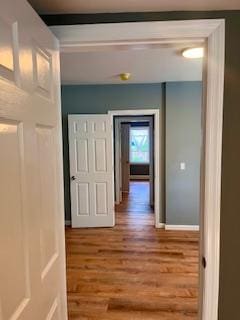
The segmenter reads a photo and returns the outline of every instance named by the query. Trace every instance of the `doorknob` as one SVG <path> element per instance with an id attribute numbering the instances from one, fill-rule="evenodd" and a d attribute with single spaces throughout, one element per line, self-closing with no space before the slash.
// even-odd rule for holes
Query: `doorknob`
<path id="1" fill-rule="evenodd" d="M 76 177 L 75 176 L 71 176 L 71 180 L 74 180 L 72 181 L 76 180 Z"/>

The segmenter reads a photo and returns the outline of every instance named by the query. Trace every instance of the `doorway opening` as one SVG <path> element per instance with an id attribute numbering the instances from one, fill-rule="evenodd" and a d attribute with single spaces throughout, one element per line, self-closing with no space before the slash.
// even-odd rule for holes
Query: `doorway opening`
<path id="1" fill-rule="evenodd" d="M 157 109 L 126 109 L 110 111 L 106 114 L 85 114 L 69 115 L 69 135 L 72 207 L 72 226 L 81 230 L 67 230 L 67 243 L 71 242 L 71 236 L 76 236 L 77 246 L 88 253 L 92 262 L 78 260 L 87 267 L 97 271 L 100 261 L 108 268 L 108 261 L 116 260 L 111 279 L 113 286 L 107 297 L 108 308 L 111 308 L 112 290 L 122 291 L 121 297 L 115 298 L 116 305 L 124 300 L 123 309 L 126 308 L 127 290 L 137 291 L 139 287 L 145 287 L 141 280 L 148 281 L 150 270 L 160 270 L 159 275 L 151 279 L 144 297 L 131 296 L 131 303 L 135 312 L 141 311 L 141 305 L 153 297 L 157 306 L 166 303 L 168 310 L 160 309 L 155 310 L 157 316 L 166 316 L 171 320 L 171 315 L 178 316 L 191 313 L 191 318 L 196 320 L 198 316 L 199 264 L 199 231 L 194 229 L 199 226 L 200 150 L 201 137 L 202 81 L 168 82 L 156 84 Z M 82 274 L 82 284 L 88 291 L 93 300 L 96 293 L 90 288 L 93 279 L 88 269 L 76 274 L 78 280 Z M 98 291 L 101 298 L 106 294 L 105 289 L 109 280 L 109 276 L 98 270 L 96 278 L 99 282 Z M 129 289 L 129 281 L 133 273 L 122 269 L 121 263 L 134 265 L 136 273 Z M 154 94 L 147 84 L 141 84 L 136 88 L 149 98 Z M 148 165 L 148 180 L 137 180 L 134 175 L 143 179 L 144 171 L 136 172 L 138 166 Z M 133 94 L 133 87 L 128 83 L 124 88 L 126 101 Z M 88 90 L 87 101 L 96 96 L 98 88 L 91 86 Z M 109 87 L 101 86 L 101 95 L 105 100 Z M 182 310 L 176 309 L 176 303 L 182 297 Z M 117 84 L 115 88 L 121 95 L 123 84 Z M 69 251 L 69 260 L 73 258 L 73 247 Z M 114 227 L 94 230 L 90 227 Z M 84 296 L 80 288 L 79 294 L 82 300 Z M 164 299 L 165 291 L 171 298 Z M 112 315 L 106 310 L 106 319 Z M 70 288 L 75 284 L 70 280 L 69 284 Z M 164 197 L 163 188 L 168 189 Z M 121 269 L 121 280 L 117 271 Z M 146 263 L 143 270 L 141 266 L 142 262 Z M 167 203 L 163 208 L 163 198 Z M 114 199 L 117 205 L 114 212 Z M 101 234 L 102 243 L 98 241 Z M 98 98 L 97 105 L 102 102 Z M 109 246 L 105 243 L 115 243 Z M 150 310 L 145 310 L 146 316 Z M 70 290 L 69 297 L 73 298 Z"/>
<path id="2" fill-rule="evenodd" d="M 115 206 L 116 224 L 118 224 L 118 215 L 123 214 L 129 215 L 133 223 L 138 219 L 146 215 L 150 215 L 150 219 L 154 221 L 153 212 L 154 214 L 154 120 L 153 116 L 114 116 L 114 177 L 115 182 L 114 186 L 115 196 Z"/>
<path id="3" fill-rule="evenodd" d="M 145 110 L 125 110 L 109 111 L 113 130 L 112 133 L 113 144 L 114 176 L 114 187 L 115 215 L 125 207 L 126 211 L 133 210 L 134 206 L 147 212 L 152 213 L 152 217 L 155 227 L 160 227 L 164 224 L 160 223 L 161 219 L 162 193 L 161 181 L 154 178 L 160 176 L 160 157 L 161 143 L 160 118 L 158 109 L 147 109 Z M 140 192 L 144 192 L 144 202 L 141 209 L 141 201 L 137 206 L 138 192 L 138 187 Z"/>
<path id="4" fill-rule="evenodd" d="M 217 290 L 218 279 L 217 277 L 218 271 L 216 267 L 219 264 L 215 264 L 214 260 L 210 254 L 210 252 L 214 253 L 218 263 L 218 258 L 217 254 L 219 247 L 219 239 L 213 235 L 217 233 L 209 233 L 210 229 L 219 230 L 219 197 L 219 189 L 217 189 L 219 186 L 219 165 L 217 171 L 211 166 L 217 161 L 218 166 L 220 163 L 220 154 L 219 143 L 221 140 L 221 135 L 210 135 L 214 132 L 218 132 L 217 128 L 219 123 L 221 124 L 221 118 L 222 95 L 221 99 L 217 98 L 220 95 L 216 95 L 217 91 L 215 86 L 212 80 L 216 78 L 216 74 L 220 75 L 219 82 L 216 83 L 217 87 L 218 88 L 222 89 L 222 69 L 217 67 L 218 64 L 211 62 L 214 60 L 222 62 L 222 54 L 223 52 L 222 47 L 218 49 L 221 54 L 217 54 L 214 46 L 214 42 L 215 38 L 219 35 L 219 39 L 223 34 L 222 29 L 218 29 L 219 32 L 213 31 L 216 37 L 212 37 L 208 36 L 208 45 L 206 49 L 208 53 L 206 56 L 212 58 L 204 61 L 208 61 L 208 80 L 206 82 L 206 72 L 204 75 L 204 86 L 208 87 L 203 89 L 207 92 L 207 98 L 210 97 L 209 92 L 213 92 L 213 99 L 206 99 L 206 105 L 203 111 L 204 115 L 206 114 L 206 118 L 207 120 L 203 129 L 206 130 L 203 143 L 205 148 L 201 149 L 204 150 L 202 157 L 203 161 L 202 162 L 204 170 L 204 179 L 202 179 L 202 186 L 201 195 L 205 198 L 201 200 L 201 210 L 203 213 L 204 218 L 204 222 L 208 221 L 204 225 L 204 232 L 206 233 L 202 239 L 202 244 L 210 240 L 210 246 L 205 247 L 201 246 L 201 254 L 203 254 L 203 250 L 204 248 L 204 253 L 208 261 L 209 259 L 210 264 L 204 273 L 204 285 L 200 290 L 200 304 L 203 305 L 203 317 L 207 319 L 206 314 L 210 314 L 215 315 L 217 309 L 215 308 L 210 309 L 209 304 L 206 304 L 206 301 L 218 299 L 215 296 L 208 299 L 207 298 L 212 292 L 209 286 L 215 283 L 214 288 L 214 292 L 218 291 Z M 97 182 L 95 191 L 99 192 L 103 194 L 107 189 L 102 185 L 107 183 Z M 93 125 L 94 133 L 96 133 L 95 129 L 99 130 L 101 127 L 100 131 L 105 131 L 105 126 L 101 124 L 100 126 L 95 126 L 95 122 Z M 183 161 L 178 164 L 180 164 L 180 170 L 185 170 L 187 164 Z M 212 224 L 213 220 L 213 215 L 217 216 L 217 224 Z M 82 191 L 89 192 L 86 186 L 81 185 Z M 106 114 L 109 109 L 105 107 L 110 104 L 108 102 L 104 107 L 105 112 L 100 112 Z M 214 196 L 217 201 L 215 202 L 211 200 L 209 196 L 210 194 Z M 105 208 L 106 201 L 104 202 L 99 201 L 100 205 L 105 204 L 100 208 Z M 214 144 L 210 138 L 214 136 L 216 139 L 216 144 Z M 208 215 L 210 208 L 213 208 L 214 214 Z M 210 279 L 209 277 L 210 273 L 212 276 L 212 281 L 206 281 L 205 279 Z M 203 35 L 200 41 L 203 41 L 207 37 Z M 165 44 L 167 40 L 160 37 L 162 42 L 163 40 Z M 210 193 L 210 190 L 214 190 L 217 192 L 213 193 Z M 101 198 L 97 196 L 95 200 L 99 200 Z M 159 202 L 156 202 L 155 207 L 155 211 L 159 213 L 156 209 L 156 204 Z M 215 184 L 209 183 L 211 181 L 215 181 Z M 214 156 L 213 150 L 217 150 Z M 103 214 L 103 210 L 101 210 L 100 214 Z M 130 237 L 127 233 L 125 237 Z M 214 126 L 212 124 L 210 120 L 214 121 L 213 122 Z M 201 272 L 203 273 L 203 268 L 201 268 Z M 198 290 L 195 290 L 196 296 Z M 100 42 L 96 42 L 98 46 Z M 94 151 L 102 149 L 98 148 Z M 81 211 L 79 215 L 83 215 Z M 215 247 L 217 251 L 213 251 Z M 219 43 L 216 39 L 220 47 L 220 40 Z M 122 250 L 117 250 L 118 253 Z M 214 75 L 213 77 L 209 76 L 209 75 Z M 214 269 L 216 272 L 212 273 Z M 210 43 L 213 46 L 209 46 Z M 103 155 L 102 159 L 105 159 Z M 188 249 L 184 250 L 188 252 Z M 182 253 L 184 257 L 185 253 Z M 200 314 L 201 312 L 201 306 L 200 308 Z M 88 121 L 89 121 L 89 114 L 88 117 Z M 184 38 L 180 40 L 183 41 Z M 212 53 L 210 56 L 210 51 Z M 213 100 L 215 102 L 213 105 Z M 99 164 L 99 169 L 101 166 Z M 85 208 L 87 208 L 84 203 Z M 172 227 L 177 227 L 173 225 Z M 180 253 L 178 251 L 177 255 Z M 199 33 L 198 38 L 199 40 Z M 95 121 L 94 119 L 91 120 Z"/>

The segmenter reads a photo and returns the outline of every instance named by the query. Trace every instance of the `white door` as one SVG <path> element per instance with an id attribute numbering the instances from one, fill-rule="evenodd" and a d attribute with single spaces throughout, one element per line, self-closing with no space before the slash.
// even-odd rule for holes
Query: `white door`
<path id="1" fill-rule="evenodd" d="M 114 203 L 113 180 L 114 169 L 113 168 L 113 154 L 112 150 L 113 146 L 111 124 L 109 115 L 69 115 L 69 141 L 70 163 L 71 195 L 71 205 L 72 227 L 109 227 L 114 226 Z"/>
<path id="2" fill-rule="evenodd" d="M 58 42 L 25 0 L 6 0 L 0 2 L 0 320 L 63 320 L 67 320 L 66 303 L 64 229 L 63 194 L 61 128 L 60 105 L 59 55 Z"/>

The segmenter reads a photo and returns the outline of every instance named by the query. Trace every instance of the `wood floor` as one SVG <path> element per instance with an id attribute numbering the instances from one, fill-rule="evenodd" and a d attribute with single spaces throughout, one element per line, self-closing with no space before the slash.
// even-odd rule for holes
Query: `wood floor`
<path id="1" fill-rule="evenodd" d="M 156 320 L 197 320 L 198 272 L 198 232 L 168 231 L 154 228 L 154 216 L 148 204 L 149 190 L 147 182 L 131 182 L 129 197 L 125 195 L 123 203 L 116 208 L 116 227 L 112 228 L 86 229 L 66 229 L 68 304 L 69 320 Z"/>

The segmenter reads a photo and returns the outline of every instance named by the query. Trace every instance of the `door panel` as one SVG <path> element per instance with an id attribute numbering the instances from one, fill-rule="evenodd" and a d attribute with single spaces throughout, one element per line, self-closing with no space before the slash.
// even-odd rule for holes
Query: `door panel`
<path id="1" fill-rule="evenodd" d="M 20 155 L 23 154 L 23 142 L 22 138 L 23 128 L 22 124 L 14 121 L 0 120 L 0 143 L 1 147 L 0 158 L 0 175 L 1 179 L 0 188 L 0 193 L 6 195 L 0 200 L 1 223 L 1 238 L 4 239 L 4 246 L 1 252 L 1 257 L 2 261 L 8 261 L 8 263 L 1 264 L 1 290 L 5 293 L 2 297 L 2 319 L 9 319 L 13 316 L 18 314 L 21 310 L 26 308 L 29 302 L 30 289 L 29 286 L 29 256 L 28 245 L 26 237 L 26 213 L 24 209 L 24 191 L 23 160 Z M 18 273 L 14 272 L 17 265 L 18 267 Z M 11 228 L 8 227 L 10 223 Z"/>
<path id="2" fill-rule="evenodd" d="M 77 193 L 77 199 L 78 209 L 77 214 L 80 215 L 88 215 L 88 217 L 90 213 L 89 210 L 89 183 L 76 183 Z"/>
<path id="3" fill-rule="evenodd" d="M 67 319 L 66 302 L 64 228 L 61 129 L 60 96 L 59 59 L 58 42 L 26 1 L 22 0 L 15 1 L 10 0 L 0 2 L 0 220 L 0 320 L 14 319 L 18 320 Z"/>
<path id="4" fill-rule="evenodd" d="M 40 195 L 40 215 L 41 219 L 40 232 L 41 265 L 41 277 L 43 280 L 51 268 L 52 265 L 55 261 L 58 255 L 57 249 L 56 228 L 55 229 L 56 221 L 56 216 L 55 218 L 57 204 L 56 203 L 56 197 L 55 193 L 56 189 L 55 178 L 55 170 L 56 172 L 54 157 L 55 154 L 54 149 L 53 134 L 54 136 L 53 128 L 44 126 L 37 126 L 36 130 L 37 136 L 37 144 L 39 164 L 39 178 L 38 176 Z M 52 197 L 48 197 L 50 193 Z"/>
<path id="5" fill-rule="evenodd" d="M 87 139 L 77 139 L 79 140 L 75 140 L 76 152 L 76 159 L 77 157 L 76 166 L 76 171 L 79 172 L 88 172 L 88 143 Z"/>
<path id="6" fill-rule="evenodd" d="M 112 134 L 109 116 L 105 115 L 69 115 L 69 141 L 70 163 L 71 191 L 72 227 L 106 227 L 114 225 L 114 210 L 113 187 L 113 175 Z"/>
<path id="7" fill-rule="evenodd" d="M 99 172 L 106 172 L 107 168 L 106 155 L 106 139 L 94 139 L 94 147 L 95 145 L 94 152 L 94 160 L 95 167 L 94 169 L 96 173 Z"/>
<path id="8" fill-rule="evenodd" d="M 96 215 L 103 214 L 107 214 L 108 210 L 107 209 L 107 183 L 103 182 L 98 182 L 100 183 L 95 183 L 95 195 L 96 211 Z"/>

